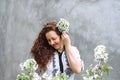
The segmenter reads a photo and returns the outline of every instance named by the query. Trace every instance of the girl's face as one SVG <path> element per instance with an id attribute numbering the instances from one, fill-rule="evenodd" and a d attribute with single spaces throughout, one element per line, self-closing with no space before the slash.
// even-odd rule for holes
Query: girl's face
<path id="1" fill-rule="evenodd" d="M 58 50 L 62 48 L 63 48 L 62 41 L 59 35 L 54 31 L 50 31 L 45 34 L 47 35 L 45 35 L 47 40 L 49 44 L 50 45 L 56 49 Z"/>

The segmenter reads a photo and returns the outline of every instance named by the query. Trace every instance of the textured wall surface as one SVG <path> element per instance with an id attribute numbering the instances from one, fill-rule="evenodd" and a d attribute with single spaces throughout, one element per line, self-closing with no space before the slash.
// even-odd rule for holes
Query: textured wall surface
<path id="1" fill-rule="evenodd" d="M 70 31 L 70 37 L 72 41 L 73 45 L 77 46 L 80 52 L 81 56 L 85 63 L 85 70 L 90 64 L 94 64 L 93 57 L 93 50 L 97 45 L 102 44 L 106 46 L 109 54 L 109 63 L 113 66 L 113 70 L 110 71 L 110 75 L 105 79 L 108 80 L 119 80 L 120 78 L 120 45 L 119 40 L 120 42 L 120 0 L 67 0 L 69 1 L 61 0 L 0 0 L 0 80 L 15 80 L 18 73 L 20 73 L 19 63 L 24 61 L 25 60 L 30 57 L 30 53 L 29 53 L 34 41 L 38 34 L 41 29 L 42 25 L 49 21 L 58 21 L 61 17 L 66 19 L 69 20 L 70 24 L 71 24 Z M 80 74 L 76 76 L 76 80 L 82 80 L 81 74 L 85 72 L 84 71 Z"/>

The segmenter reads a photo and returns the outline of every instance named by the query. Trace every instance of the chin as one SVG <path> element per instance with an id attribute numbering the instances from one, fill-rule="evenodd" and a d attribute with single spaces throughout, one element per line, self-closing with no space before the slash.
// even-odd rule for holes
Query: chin
<path id="1" fill-rule="evenodd" d="M 57 51 L 59 49 L 55 47 L 54 47 Z"/>
<path id="2" fill-rule="evenodd" d="M 57 50 L 60 48 L 58 47 L 53 47 Z"/>

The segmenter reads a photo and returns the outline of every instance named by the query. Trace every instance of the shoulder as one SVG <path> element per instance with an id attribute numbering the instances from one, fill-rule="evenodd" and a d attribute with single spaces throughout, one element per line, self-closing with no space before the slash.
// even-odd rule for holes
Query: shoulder
<path id="1" fill-rule="evenodd" d="M 77 47 L 76 46 L 72 46 L 73 49 L 77 49 Z"/>
<path id="2" fill-rule="evenodd" d="M 73 51 L 75 51 L 79 52 L 77 47 L 76 46 L 72 46 Z"/>

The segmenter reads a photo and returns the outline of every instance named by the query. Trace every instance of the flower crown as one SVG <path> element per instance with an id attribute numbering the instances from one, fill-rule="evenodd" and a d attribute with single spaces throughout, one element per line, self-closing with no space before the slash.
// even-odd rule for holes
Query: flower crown
<path id="1" fill-rule="evenodd" d="M 68 21 L 62 18 L 61 17 L 59 22 L 58 20 L 57 26 L 59 31 L 62 32 L 69 32 L 69 25 L 70 25 Z"/>

